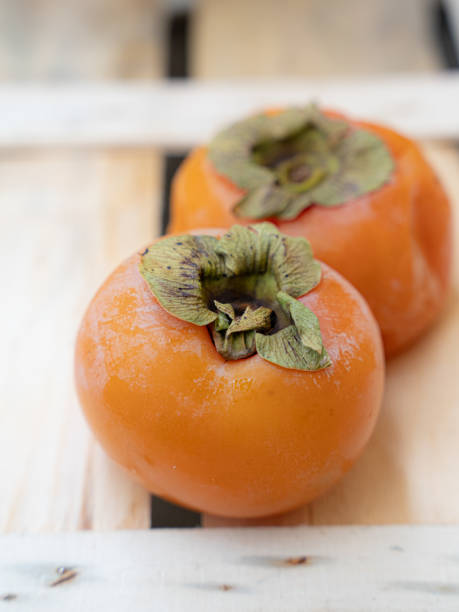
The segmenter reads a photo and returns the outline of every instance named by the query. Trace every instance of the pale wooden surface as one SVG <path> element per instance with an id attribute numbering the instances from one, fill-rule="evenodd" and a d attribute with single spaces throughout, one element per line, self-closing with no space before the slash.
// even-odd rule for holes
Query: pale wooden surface
<path id="1" fill-rule="evenodd" d="M 157 206 L 159 165 L 148 152 L 115 152 L 50 153 L 25 156 L 12 153 L 0 157 L 0 240 L 3 269 L 3 290 L 1 328 L 2 346 L 0 370 L 2 395 L 0 417 L 0 531 L 30 531 L 87 528 L 145 527 L 149 525 L 149 501 L 147 493 L 133 483 L 115 466 L 109 462 L 92 440 L 77 406 L 73 381 L 73 346 L 78 324 L 87 303 L 101 281 L 121 259 L 146 242 L 158 231 Z"/>
<path id="2" fill-rule="evenodd" d="M 345 0 L 259 0 L 233 0 L 226 2 L 211 0 L 199 0 L 193 22 L 192 37 L 192 74 L 200 78 L 224 78 L 293 76 L 380 75 L 389 72 L 435 70 L 441 63 L 430 29 L 431 0 Z"/>
<path id="3" fill-rule="evenodd" d="M 162 8 L 163 0 L 4 0 L 0 6 L 0 80 L 42 81 L 95 80 L 113 78 L 138 78 L 149 79 L 162 74 L 164 59 L 164 21 Z"/>
<path id="4" fill-rule="evenodd" d="M 18 147 L 69 146 L 153 146 L 174 151 L 187 148 L 206 141 L 225 124 L 268 106 L 301 105 L 314 101 L 364 119 L 379 121 L 419 139 L 434 138 L 459 139 L 459 76 L 454 72 L 441 72 L 428 75 L 389 75 L 379 78 L 360 78 L 332 80 L 282 79 L 251 81 L 163 81 L 126 83 L 122 81 L 76 84 L 39 85 L 35 84 L 0 85 L 0 148 Z"/>
<path id="5" fill-rule="evenodd" d="M 11 535 L 0 538 L 0 607 L 17 612 L 63 612 L 137 611 L 198 612 L 216 611 L 273 612 L 457 612 L 459 604 L 458 555 L 459 531 L 457 527 L 300 528 L 232 530 L 151 530 L 147 532 L 87 533 L 26 536 Z M 66 575 L 55 572 L 59 568 L 66 568 Z M 69 580 L 55 584 L 63 575 Z"/>
<path id="6" fill-rule="evenodd" d="M 149 527 L 150 496 L 107 459 L 86 428 L 76 402 L 73 380 L 73 346 L 78 323 L 91 296 L 103 279 L 119 261 L 157 234 L 161 163 L 157 154 L 150 151 L 63 151 L 43 149 L 23 154 L 11 147 L 0 154 L 0 249 L 4 282 L 0 319 L 2 328 L 0 430 L 0 531 L 47 531 L 88 528 L 101 529 Z M 162 14 L 159 9 L 160 0 L 132 0 L 127 4 L 125 0 L 62 0 L 35 0 L 31 2 L 3 2 L 0 9 L 0 80 L 55 82 L 129 77 L 150 79 L 162 74 Z M 16 110 L 25 119 L 35 106 L 30 97 L 24 107 Z M 2 128 L 10 123 L 8 116 L 0 117 Z"/>

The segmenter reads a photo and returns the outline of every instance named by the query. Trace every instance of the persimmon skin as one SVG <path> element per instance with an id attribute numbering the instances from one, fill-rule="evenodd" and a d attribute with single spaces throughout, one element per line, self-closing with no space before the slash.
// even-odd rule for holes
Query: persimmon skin
<path id="1" fill-rule="evenodd" d="M 324 370 L 311 372 L 289 370 L 267 362 L 257 355 L 237 361 L 225 361 L 216 351 L 207 329 L 177 319 L 161 307 L 138 270 L 140 256 L 136 254 L 120 265 L 104 283 L 90 304 L 82 322 L 76 343 L 75 372 L 78 395 L 88 422 L 107 453 L 153 493 L 199 510 L 230 517 L 258 517 L 283 512 L 308 502 L 323 493 L 348 471 L 366 444 L 374 427 L 380 407 L 384 380 L 384 358 L 379 329 L 365 301 L 349 283 L 324 264 L 322 282 L 312 291 L 300 299 L 319 317 L 324 344 L 334 365 Z"/>
<path id="2" fill-rule="evenodd" d="M 341 205 L 333 207 L 312 206 L 292 221 L 269 219 L 284 233 L 293 236 L 305 236 L 310 242 L 315 256 L 339 272 L 359 290 L 368 302 L 380 326 L 387 357 L 404 350 L 433 322 L 443 306 L 448 292 L 452 255 L 451 209 L 447 196 L 432 169 L 414 142 L 383 126 L 346 119 L 353 125 L 373 131 L 382 138 L 394 158 L 395 169 L 391 179 L 381 188 Z M 228 227 L 236 223 L 245 225 L 254 221 L 236 217 L 231 210 L 245 193 L 226 178 L 218 174 L 207 157 L 206 147 L 194 149 L 175 175 L 172 191 L 170 232 L 186 232 L 197 227 Z"/>

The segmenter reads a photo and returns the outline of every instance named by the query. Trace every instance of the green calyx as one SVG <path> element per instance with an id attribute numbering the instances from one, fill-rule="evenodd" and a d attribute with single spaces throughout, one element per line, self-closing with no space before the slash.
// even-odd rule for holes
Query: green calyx
<path id="1" fill-rule="evenodd" d="M 254 219 L 276 218 L 289 220 L 294 218 L 311 205 L 336 206 L 381 187 L 389 180 L 394 168 L 393 158 L 382 140 L 372 132 L 351 126 L 346 121 L 328 117 L 321 113 L 314 104 L 303 108 L 291 108 L 274 115 L 260 114 L 238 122 L 221 131 L 209 144 L 208 155 L 216 170 L 247 192 L 234 208 L 235 214 L 240 217 Z"/>
<path id="2" fill-rule="evenodd" d="M 308 241 L 303 238 L 293 238 L 282 235 L 272 223 L 262 223 L 246 227 L 235 225 L 220 239 L 210 236 L 173 236 L 162 239 L 152 245 L 141 255 L 140 272 L 162 306 L 175 317 L 200 326 L 208 326 L 217 351 L 227 360 L 241 359 L 257 353 L 264 359 L 283 367 L 302 370 L 316 370 L 332 365 L 323 344 L 318 320 L 312 311 L 296 299 L 313 289 L 320 282 L 321 272 L 320 264 L 314 259 Z"/>

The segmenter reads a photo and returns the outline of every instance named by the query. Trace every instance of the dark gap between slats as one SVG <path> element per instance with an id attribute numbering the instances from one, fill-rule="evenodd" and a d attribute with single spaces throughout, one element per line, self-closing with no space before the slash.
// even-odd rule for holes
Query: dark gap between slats
<path id="1" fill-rule="evenodd" d="M 167 36 L 166 40 L 167 48 L 166 58 L 167 62 L 166 73 L 167 78 L 185 78 L 189 77 L 188 56 L 189 30 L 189 24 L 190 20 L 188 12 L 171 13 L 167 27 Z"/>
<path id="2" fill-rule="evenodd" d="M 447 69 L 455 69 L 459 68 L 459 42 L 457 39 L 457 33 L 453 27 L 447 6 L 442 0 L 437 0 L 433 6 L 433 16 L 434 30 L 437 43 L 439 47 L 444 65 Z"/>
<path id="3" fill-rule="evenodd" d="M 185 159 L 186 153 L 179 155 L 166 155 L 164 160 L 163 181 L 163 193 L 161 217 L 161 232 L 162 234 L 166 233 L 167 228 L 170 218 L 170 210 L 169 206 L 170 198 L 171 185 L 173 177 L 181 162 Z"/>
<path id="4" fill-rule="evenodd" d="M 188 56 L 187 51 L 188 43 L 189 17 L 187 13 L 171 14 L 167 27 L 167 56 L 166 77 L 171 78 L 186 78 L 188 74 Z M 201 526 L 201 514 L 191 511 L 164 500 L 156 496 L 151 496 L 151 528 L 170 527 L 192 527 Z M 165 233 L 169 219 L 169 202 L 172 177 L 185 155 L 166 155 L 164 161 L 163 194 L 161 217 L 161 232 Z"/>

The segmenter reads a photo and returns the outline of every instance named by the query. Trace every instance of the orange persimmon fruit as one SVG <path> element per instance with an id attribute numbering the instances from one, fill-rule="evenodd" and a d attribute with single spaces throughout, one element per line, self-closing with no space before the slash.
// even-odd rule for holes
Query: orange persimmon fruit
<path id="1" fill-rule="evenodd" d="M 239 122 L 220 132 L 208 146 L 195 149 L 180 167 L 173 181 L 170 232 L 183 232 L 198 227 L 228 227 L 235 223 L 248 224 L 261 220 L 270 220 L 286 235 L 306 237 L 311 243 L 315 256 L 339 272 L 355 286 L 366 299 L 380 326 L 387 357 L 406 348 L 432 323 L 444 304 L 449 282 L 452 249 L 451 216 L 449 201 L 433 170 L 413 141 L 383 126 L 344 118 L 336 113 L 321 113 L 313 106 L 266 112 Z"/>
<path id="2" fill-rule="evenodd" d="M 231 517 L 256 517 L 288 511 L 321 495 L 348 471 L 368 441 L 379 412 L 384 382 L 384 354 L 379 329 L 365 300 L 341 275 L 314 259 L 306 239 L 282 236 L 272 224 L 262 223 L 247 227 L 235 226 L 229 231 L 204 231 L 197 235 L 167 236 L 156 241 L 141 254 L 135 254 L 122 263 L 101 286 L 84 315 L 76 342 L 75 371 L 79 399 L 89 424 L 108 454 L 151 492 L 191 508 Z"/>

